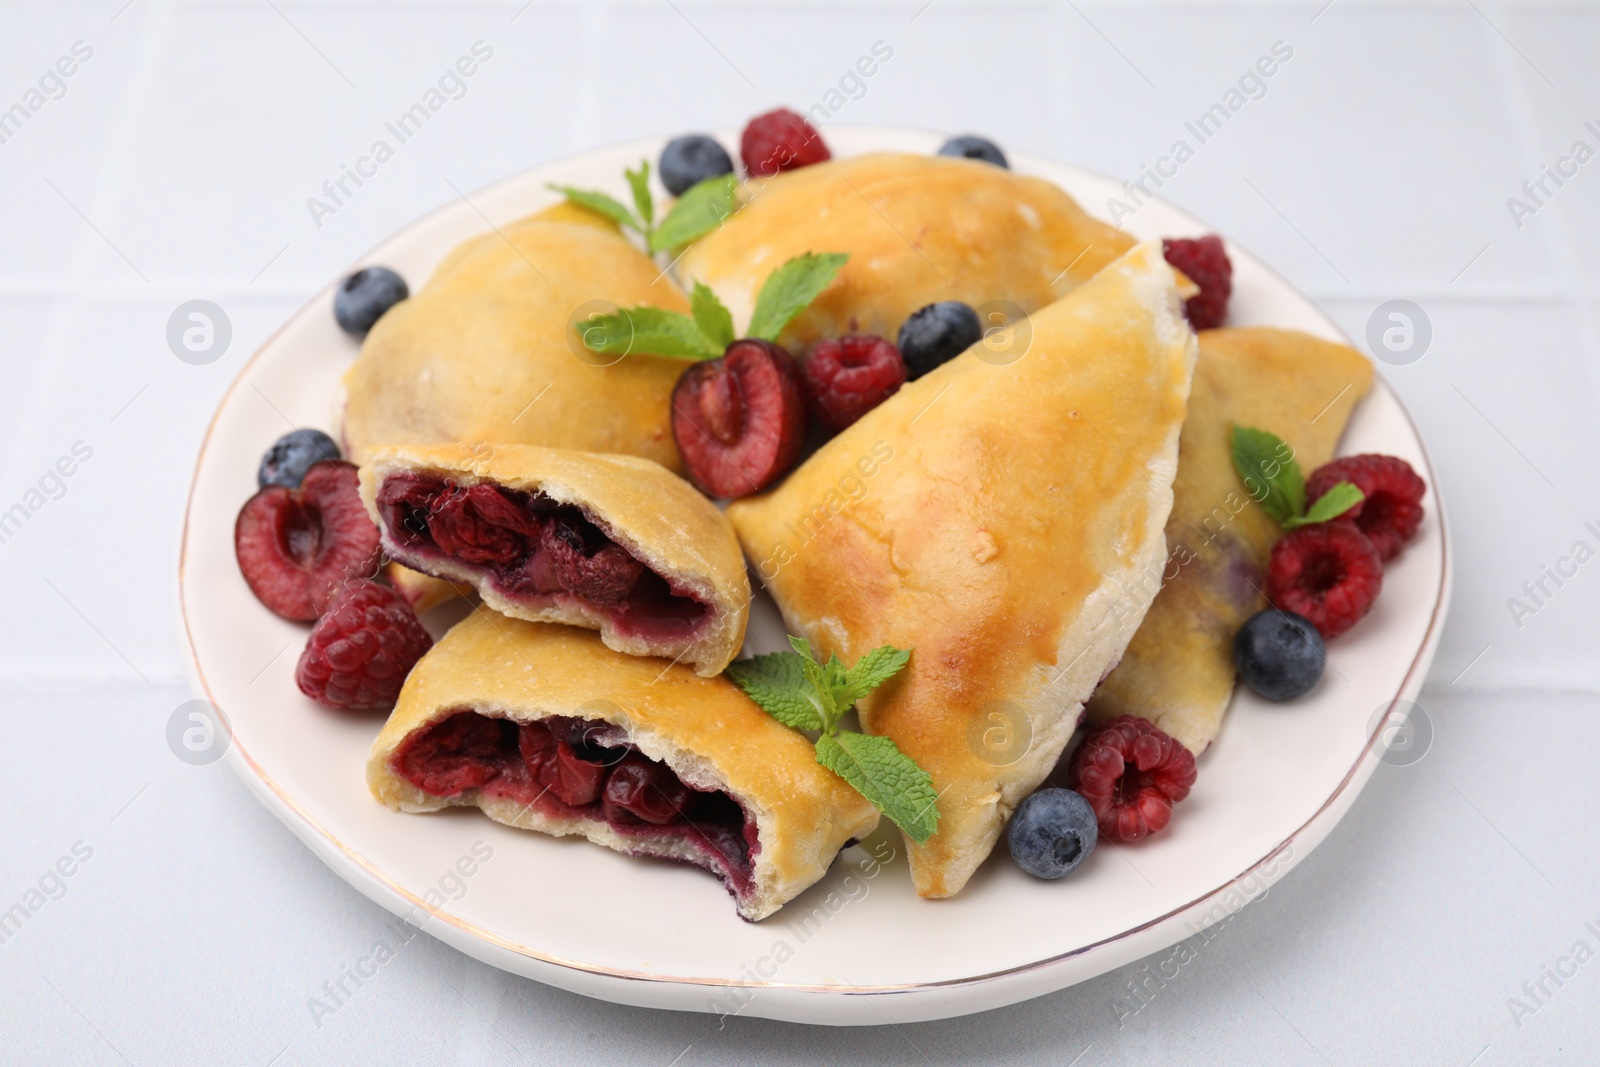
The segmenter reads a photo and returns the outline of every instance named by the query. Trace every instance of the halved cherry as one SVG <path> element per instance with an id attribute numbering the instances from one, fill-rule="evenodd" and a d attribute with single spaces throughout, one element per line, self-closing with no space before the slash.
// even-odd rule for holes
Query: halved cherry
<path id="1" fill-rule="evenodd" d="M 752 494 L 770 485 L 790 469 L 798 459 L 803 444 L 806 416 L 805 397 L 800 375 L 786 350 L 765 340 L 747 339 L 733 342 L 722 357 L 694 365 L 680 377 L 672 397 L 674 435 L 692 482 L 710 496 L 732 498 Z"/>
<path id="2" fill-rule="evenodd" d="M 357 467 L 344 461 L 324 461 L 311 465 L 297 490 L 273 484 L 259 491 L 242 507 L 235 526 L 235 548 L 240 569 L 251 590 L 264 605 L 283 618 L 299 621 L 315 621 L 326 609 L 347 578 L 374 577 L 380 556 L 379 533 L 367 514 L 357 491 Z"/>

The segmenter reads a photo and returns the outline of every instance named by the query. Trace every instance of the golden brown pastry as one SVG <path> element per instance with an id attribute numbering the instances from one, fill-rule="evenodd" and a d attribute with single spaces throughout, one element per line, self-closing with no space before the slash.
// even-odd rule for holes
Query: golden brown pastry
<path id="1" fill-rule="evenodd" d="M 705 678 L 665 661 L 626 656 L 607 649 L 590 630 L 510 619 L 483 606 L 447 634 L 411 671 L 394 711 L 373 746 L 366 773 L 374 797 L 397 811 L 430 812 L 453 806 L 476 806 L 500 823 L 555 835 L 577 834 L 623 853 L 684 861 L 704 867 L 724 880 L 744 919 L 765 918 L 824 875 L 840 848 L 874 829 L 879 813 L 846 783 L 818 764 L 807 738 L 773 720 L 724 677 Z"/>
<path id="2" fill-rule="evenodd" d="M 373 445 L 459 441 L 536 444 L 644 456 L 675 470 L 682 469 L 670 428 L 669 398 L 684 362 L 634 353 L 611 365 L 583 347 L 570 323 L 581 310 L 596 300 L 688 311 L 687 302 L 674 283 L 606 221 L 566 203 L 466 241 L 446 257 L 423 288 L 385 314 L 373 328 L 345 379 L 346 399 L 343 432 L 347 454 L 359 464 Z"/>
<path id="3" fill-rule="evenodd" d="M 470 597 L 476 594 L 471 586 L 433 577 L 391 561 L 384 566 L 384 575 L 390 584 L 419 616 L 459 597 Z"/>
<path id="4" fill-rule="evenodd" d="M 1234 687 L 1233 638 L 1239 626 L 1268 604 L 1263 593 L 1268 556 L 1282 529 L 1244 491 L 1231 457 L 1231 435 L 1234 424 L 1266 429 L 1287 442 L 1306 477 L 1330 458 L 1356 403 L 1369 391 L 1373 374 L 1369 359 L 1352 348 L 1298 332 L 1258 327 L 1202 331 L 1187 420 L 1182 431 L 1173 509 L 1165 530 L 1169 553 L 1162 588 L 1120 663 L 1095 693 L 1086 710 L 1091 721 L 1129 714 L 1148 719 L 1198 755 L 1216 738 Z"/>
<path id="5" fill-rule="evenodd" d="M 781 340 L 797 354 L 816 339 L 864 332 L 894 339 L 902 323 L 914 311 L 935 301 L 956 300 L 978 307 L 990 301 L 1007 301 L 1029 314 L 1065 295 L 1133 245 L 1130 237 L 1085 213 L 1069 195 L 1050 182 L 985 163 L 952 157 L 875 153 L 790 170 L 746 189 L 747 203 L 729 220 L 691 248 L 678 263 L 679 278 L 706 282 L 729 308 L 739 329 L 749 321 L 756 294 L 770 272 L 792 257 L 807 252 L 845 252 L 851 257 L 829 288 L 789 325 Z"/>
<path id="6" fill-rule="evenodd" d="M 750 596 L 747 572 L 733 530 L 724 514 L 683 480 L 652 461 L 634 457 L 519 445 L 431 445 L 369 448 L 360 476 L 362 499 L 380 531 L 385 551 L 408 568 L 475 587 L 485 603 L 504 614 L 534 621 L 559 622 L 599 629 L 606 645 L 624 653 L 681 660 L 707 676 L 718 674 L 736 655 L 744 639 Z"/>
<path id="7" fill-rule="evenodd" d="M 882 643 L 913 650 L 908 667 L 860 705 L 867 730 L 889 736 L 930 774 L 941 798 L 939 831 L 923 846 L 907 843 L 916 889 L 926 897 L 954 895 L 988 854 L 1012 808 L 1044 779 L 1069 741 L 1089 693 L 1121 654 L 1159 586 L 1178 444 L 1196 346 L 1158 242 L 1139 245 L 1069 296 L 1033 315 L 1026 351 L 1017 326 L 991 346 L 980 344 L 904 388 L 827 444 L 773 492 L 733 503 L 728 510 L 740 539 L 792 631 L 848 664 Z"/>

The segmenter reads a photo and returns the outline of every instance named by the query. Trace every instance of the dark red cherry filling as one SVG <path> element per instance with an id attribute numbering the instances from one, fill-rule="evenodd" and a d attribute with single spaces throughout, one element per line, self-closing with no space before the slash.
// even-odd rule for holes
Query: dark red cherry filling
<path id="1" fill-rule="evenodd" d="M 759 851 L 756 824 L 730 794 L 689 787 L 668 765 L 645 756 L 629 743 L 620 727 L 601 721 L 558 716 L 523 724 L 462 709 L 410 736 L 391 758 L 391 768 L 419 789 L 433 796 L 453 797 L 477 789 L 483 796 L 506 798 L 549 815 L 600 820 L 637 845 L 636 854 L 664 856 L 669 845 L 687 845 L 691 861 L 720 876 L 737 897 L 748 893 L 752 887 L 754 855 Z"/>
<path id="2" fill-rule="evenodd" d="M 560 504 L 541 493 L 511 490 L 487 484 L 464 486 L 443 478 L 401 474 L 386 479 L 377 496 L 378 510 L 403 562 L 428 571 L 428 560 L 446 558 L 482 569 L 490 585 L 503 596 L 537 606 L 542 602 L 574 600 L 607 614 L 618 631 L 654 640 L 679 641 L 692 636 L 709 615 L 709 607 L 686 590 L 674 586 L 610 538 L 578 507 Z"/>

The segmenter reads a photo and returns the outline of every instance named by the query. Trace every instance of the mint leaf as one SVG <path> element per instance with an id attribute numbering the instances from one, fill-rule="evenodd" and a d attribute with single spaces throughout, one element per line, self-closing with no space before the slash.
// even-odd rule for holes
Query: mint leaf
<path id="1" fill-rule="evenodd" d="M 936 831 L 940 817 L 932 778 L 889 739 L 839 729 L 839 719 L 854 703 L 904 667 L 911 653 L 883 645 L 862 656 L 854 668 L 846 668 L 835 655 L 819 665 L 808 642 L 790 635 L 791 652 L 760 656 L 730 664 L 726 673 L 763 709 L 790 728 L 821 732 L 815 743 L 817 763 L 836 773 L 920 845 Z"/>
<path id="2" fill-rule="evenodd" d="M 621 310 L 615 315 L 594 316 L 585 323 L 581 335 L 584 345 L 594 352 L 613 354 L 645 353 L 676 358 L 700 360 L 722 355 L 723 348 L 715 346 L 703 335 L 694 320 L 683 314 L 649 306 Z"/>
<path id="3" fill-rule="evenodd" d="M 816 745 L 817 761 L 844 779 L 920 846 L 936 831 L 939 821 L 938 798 L 930 776 L 888 738 L 842 731 L 819 739 Z"/>
<path id="4" fill-rule="evenodd" d="M 644 231 L 639 222 L 624 204 L 602 192 L 552 184 L 548 187 L 562 194 L 574 203 L 604 216 L 621 226 L 643 233 Z"/>
<path id="5" fill-rule="evenodd" d="M 831 731 L 836 728 L 838 718 L 845 709 L 840 708 L 834 700 L 834 690 L 822 666 L 817 663 L 808 642 L 790 635 L 788 641 L 798 655 L 798 664 L 808 685 L 811 689 L 822 715 L 824 731 Z"/>
<path id="6" fill-rule="evenodd" d="M 696 323 L 704 335 L 713 345 L 726 349 L 735 339 L 731 314 L 711 289 L 702 282 L 696 281 L 691 298 L 691 309 Z"/>
<path id="7" fill-rule="evenodd" d="M 1364 495 L 1358 487 L 1347 481 L 1342 481 L 1333 486 L 1309 507 L 1304 516 L 1293 517 L 1284 523 L 1286 529 L 1330 521 L 1362 502 Z"/>
<path id="8" fill-rule="evenodd" d="M 775 653 L 729 664 L 727 673 L 753 701 L 784 725 L 801 730 L 822 730 L 822 718 L 809 695 L 809 687 L 799 658 L 792 654 Z"/>
<path id="9" fill-rule="evenodd" d="M 713 230 L 735 211 L 738 181 L 732 173 L 702 180 L 685 191 L 662 220 L 661 224 L 649 238 L 650 252 L 673 249 L 686 244 Z"/>
<path id="10" fill-rule="evenodd" d="M 647 234 L 654 218 L 654 205 L 648 182 L 650 166 L 647 160 L 641 160 L 639 171 L 628 170 L 624 172 L 631 188 L 633 199 L 639 218 L 643 220 Z"/>
<path id="11" fill-rule="evenodd" d="M 1278 437 L 1266 431 L 1235 425 L 1231 444 L 1234 464 L 1248 492 L 1277 523 L 1285 525 L 1302 515 L 1305 509 L 1304 480 L 1292 449 Z"/>
<path id="12" fill-rule="evenodd" d="M 901 670 L 909 660 L 911 652 L 884 645 L 870 651 L 861 657 L 853 668 L 849 669 L 847 683 L 838 695 L 844 706 L 849 706 L 869 694 Z"/>
<path id="13" fill-rule="evenodd" d="M 846 253 L 806 253 L 789 260 L 770 274 L 758 294 L 746 336 L 774 342 L 789 323 L 829 285 L 848 258 Z"/>

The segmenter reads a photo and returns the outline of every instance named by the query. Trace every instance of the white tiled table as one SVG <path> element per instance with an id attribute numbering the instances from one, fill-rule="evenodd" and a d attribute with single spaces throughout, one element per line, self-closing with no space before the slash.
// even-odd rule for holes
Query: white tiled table
<path id="1" fill-rule="evenodd" d="M 1600 12 L 1574 5 L 1304 3 L 976 4 L 531 3 L 355 2 L 40 2 L 0 7 L 0 110 L 13 104 L 79 40 L 93 53 L 0 148 L 0 511 L 81 441 L 93 454 L 0 550 L 0 576 L 12 599 L 0 625 L 0 907 L 10 906 L 76 846 L 90 857 L 0 950 L 0 1061 L 8 1063 L 911 1063 L 1517 1063 L 1600 1060 L 1600 962 L 1587 962 L 1535 1004 L 1522 989 L 1600 924 L 1598 755 L 1600 562 L 1586 565 L 1519 626 L 1506 602 L 1600 522 L 1600 159 L 1585 164 L 1517 227 L 1506 202 L 1581 139 L 1600 151 Z M 327 871 L 220 766 L 192 768 L 171 757 L 162 728 L 186 693 L 173 594 L 178 528 L 193 455 L 218 395 L 273 326 L 382 235 L 464 190 L 585 147 L 645 134 L 728 125 L 778 103 L 813 104 L 878 40 L 894 53 L 835 120 L 980 131 L 1008 144 L 1133 178 L 1279 40 L 1294 53 L 1164 191 L 1276 265 L 1360 338 L 1376 305 L 1400 297 L 1424 307 L 1434 334 L 1424 359 L 1385 370 L 1419 421 L 1446 484 L 1458 562 L 1455 604 L 1423 702 L 1437 738 L 1420 764 L 1382 768 L 1341 828 L 1290 877 L 1234 919 L 1134 1015 L 1118 1019 L 1142 964 L 1026 1005 L 952 1022 L 848 1032 L 611 1007 L 504 975 L 421 937 L 319 1027 L 305 1002 L 376 938 L 387 916 Z M 319 228 L 305 202 L 479 39 L 494 55 L 446 108 Z M 198 296 L 223 305 L 235 331 L 226 357 L 202 368 L 173 359 L 163 335 L 172 308 Z M 1514 1020 L 1508 997 L 1538 1007 Z"/>

